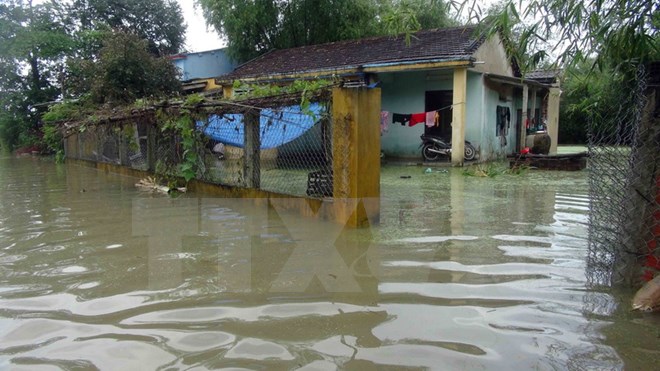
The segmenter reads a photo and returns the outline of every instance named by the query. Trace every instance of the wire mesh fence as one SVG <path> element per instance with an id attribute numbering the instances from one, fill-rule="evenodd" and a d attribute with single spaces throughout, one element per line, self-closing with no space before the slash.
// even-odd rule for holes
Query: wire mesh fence
<path id="1" fill-rule="evenodd" d="M 79 127 L 68 135 L 65 142 L 65 155 L 70 158 L 127 166 L 135 169 L 152 171 L 156 174 L 170 179 L 184 176 L 186 171 L 194 170 L 194 178 L 210 183 L 229 186 L 259 189 L 287 195 L 315 197 L 332 197 L 332 171 L 333 161 L 330 98 L 307 105 L 285 105 L 280 107 L 239 105 L 217 107 L 203 115 L 188 117 L 195 133 L 187 138 L 176 126 L 165 123 L 156 116 Z M 179 115 L 175 120 L 186 120 L 186 115 Z"/>
<path id="2" fill-rule="evenodd" d="M 589 229 L 588 278 L 591 283 L 597 285 L 609 285 L 623 283 L 633 283 L 641 279 L 650 279 L 660 269 L 659 258 L 660 249 L 656 249 L 660 234 L 660 125 L 658 119 L 657 86 L 652 83 L 653 74 L 649 75 L 644 69 L 640 69 L 634 82 L 626 88 L 619 105 L 611 114 L 592 119 L 589 123 L 589 178 L 591 199 Z"/>

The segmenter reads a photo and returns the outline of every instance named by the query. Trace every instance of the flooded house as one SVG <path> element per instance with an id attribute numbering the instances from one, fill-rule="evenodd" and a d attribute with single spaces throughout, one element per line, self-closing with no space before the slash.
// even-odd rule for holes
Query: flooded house
<path id="1" fill-rule="evenodd" d="M 232 72 L 216 78 L 215 82 L 229 92 L 235 81 L 255 83 L 284 83 L 297 79 L 330 79 L 342 81 L 344 86 L 365 87 L 379 87 L 381 91 L 381 150 L 385 156 L 399 158 L 421 158 L 421 135 L 437 135 L 452 143 L 452 164 L 459 165 L 464 162 L 462 147 L 467 139 L 476 149 L 478 161 L 493 160 L 518 151 L 526 146 L 527 136 L 538 131 L 547 132 L 552 140 L 551 153 L 556 152 L 560 90 L 555 73 L 533 73 L 523 78 L 515 61 L 508 56 L 502 41 L 498 34 L 486 38 L 474 25 L 421 31 L 413 34 L 408 44 L 403 36 L 386 36 L 336 42 L 272 51 L 239 66 Z"/>

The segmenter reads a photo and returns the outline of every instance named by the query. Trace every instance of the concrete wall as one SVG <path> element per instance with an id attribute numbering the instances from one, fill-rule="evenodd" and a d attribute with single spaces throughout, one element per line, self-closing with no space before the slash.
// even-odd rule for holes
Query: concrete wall
<path id="1" fill-rule="evenodd" d="M 487 86 L 484 92 L 485 98 L 484 123 L 481 146 L 481 159 L 494 159 L 503 157 L 515 150 L 517 133 L 516 129 L 515 112 L 516 109 L 513 97 L 513 89 L 497 89 Z M 511 115 L 511 119 L 506 140 L 504 140 L 497 135 L 497 106 L 509 107 Z"/>
<path id="2" fill-rule="evenodd" d="M 467 81 L 466 114 L 465 140 L 469 141 L 476 148 L 479 159 L 483 159 L 481 148 L 484 141 L 484 135 L 486 132 L 484 129 L 484 115 L 488 108 L 485 104 L 484 95 L 483 74 L 468 71 Z"/>
<path id="3" fill-rule="evenodd" d="M 216 77 L 230 72 L 236 67 L 236 63 L 232 62 L 227 55 L 225 49 L 218 49 L 209 51 L 193 53 L 186 53 L 173 59 L 173 63 L 181 72 L 181 80 L 184 81 L 195 79 Z"/>
<path id="4" fill-rule="evenodd" d="M 425 92 L 433 90 L 453 90 L 453 70 L 444 70 L 442 71 L 425 71 L 379 74 L 382 92 L 382 110 L 388 111 L 392 113 L 399 113 L 403 114 L 425 112 Z M 381 149 L 387 156 L 403 158 L 421 158 L 421 151 L 419 147 L 421 141 L 420 137 L 424 132 L 424 124 L 419 124 L 413 127 L 406 127 L 396 124 L 391 124 L 388 130 L 381 138 Z"/>
<path id="5" fill-rule="evenodd" d="M 501 102 L 497 91 L 487 88 L 484 84 L 483 74 L 468 70 L 467 83 L 467 94 L 465 139 L 471 142 L 478 152 L 480 161 L 489 160 L 513 151 L 515 147 L 515 121 L 512 121 L 507 146 L 501 147 L 499 139 L 496 135 L 496 106 L 503 105 L 510 107 L 513 119 L 515 114 L 511 95 L 506 102 Z M 382 88 L 382 109 L 387 111 L 401 114 L 424 112 L 425 108 L 425 92 L 435 90 L 453 90 L 453 70 L 437 71 L 379 74 Z M 421 159 L 420 137 L 424 132 L 424 124 L 419 124 L 413 127 L 406 127 L 396 124 L 391 124 L 388 131 L 381 136 L 381 149 L 388 157 Z"/>
<path id="6" fill-rule="evenodd" d="M 481 45 L 473 55 L 476 61 L 473 70 L 477 72 L 496 74 L 506 76 L 513 76 L 512 67 L 499 35 L 495 34 Z"/>

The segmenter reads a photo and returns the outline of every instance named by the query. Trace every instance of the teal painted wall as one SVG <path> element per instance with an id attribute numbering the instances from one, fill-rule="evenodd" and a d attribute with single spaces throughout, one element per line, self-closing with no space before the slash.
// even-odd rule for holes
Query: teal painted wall
<path id="1" fill-rule="evenodd" d="M 504 89 L 499 92 L 486 84 L 483 74 L 468 70 L 467 82 L 466 125 L 466 140 L 470 141 L 477 149 L 480 161 L 494 160 L 515 152 L 517 143 L 516 113 L 522 106 L 522 96 L 521 89 Z M 404 114 L 424 112 L 425 108 L 425 92 L 436 90 L 453 90 L 453 70 L 441 71 L 407 72 L 380 74 L 382 93 L 382 110 Z M 381 138 L 381 148 L 387 157 L 421 159 L 420 138 L 424 131 L 423 123 L 412 127 L 390 124 L 387 132 L 384 132 Z M 497 135 L 497 105 L 510 108 L 511 119 L 505 141 Z M 540 92 L 537 96 L 537 107 L 541 107 L 543 96 Z"/>
<path id="2" fill-rule="evenodd" d="M 515 117 L 515 107 L 512 94 L 513 90 L 511 89 L 501 97 L 498 91 L 485 87 L 485 107 L 483 139 L 482 143 L 481 154 L 483 159 L 494 159 L 501 158 L 513 152 L 515 148 L 516 134 L 517 136 Z M 507 134 L 504 139 L 497 135 L 497 106 L 501 106 L 509 108 L 511 116 Z"/>
<path id="3" fill-rule="evenodd" d="M 466 109 L 466 118 L 465 139 L 470 142 L 475 147 L 480 158 L 482 158 L 481 150 L 484 134 L 483 121 L 485 109 L 484 106 L 484 88 L 482 74 L 468 71 L 467 80 Z"/>
<path id="4" fill-rule="evenodd" d="M 381 109 L 393 113 L 406 114 L 424 112 L 425 108 L 425 92 L 432 90 L 452 90 L 453 84 L 453 71 L 418 72 L 410 72 L 379 74 L 381 85 L 382 98 Z M 419 147 L 421 141 L 420 137 L 424 132 L 424 125 L 420 124 L 410 127 L 392 124 L 387 132 L 384 132 L 381 138 L 381 149 L 387 157 L 410 158 L 421 158 L 421 151 Z"/>
<path id="5" fill-rule="evenodd" d="M 453 69 L 444 71 L 408 72 L 383 74 L 379 74 L 382 90 L 382 109 L 391 113 L 399 113 L 403 114 L 425 112 L 425 92 L 437 90 L 453 90 Z M 401 158 L 421 158 L 421 152 L 419 146 L 421 142 L 420 136 L 424 133 L 424 127 L 422 123 L 412 127 L 406 127 L 396 124 L 391 124 L 387 132 L 383 133 L 381 140 L 381 148 L 386 156 Z M 466 140 L 470 141 L 475 147 L 479 148 L 483 133 L 484 101 L 484 88 L 481 73 L 468 72 L 467 83 L 466 124 Z"/>

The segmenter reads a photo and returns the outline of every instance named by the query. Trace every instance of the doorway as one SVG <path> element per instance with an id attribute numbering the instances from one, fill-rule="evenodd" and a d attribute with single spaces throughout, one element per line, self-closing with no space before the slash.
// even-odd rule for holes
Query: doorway
<path id="1" fill-rule="evenodd" d="M 451 131 L 452 113 L 451 107 L 453 100 L 453 90 L 436 90 L 434 91 L 426 91 L 425 96 L 425 112 L 439 110 L 439 120 L 437 126 L 425 127 L 424 134 L 439 136 L 447 140 L 451 140 L 452 130 Z"/>

